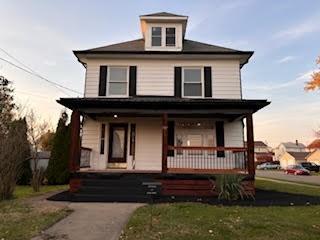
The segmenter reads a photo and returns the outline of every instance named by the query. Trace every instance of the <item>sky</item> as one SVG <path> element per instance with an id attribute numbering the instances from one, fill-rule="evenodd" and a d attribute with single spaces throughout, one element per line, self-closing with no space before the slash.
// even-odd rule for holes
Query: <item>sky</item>
<path id="1" fill-rule="evenodd" d="M 318 70 L 315 61 L 320 52 L 320 0 L 284 0 L 280 1 L 244 0 L 227 1 L 223 0 L 135 0 L 110 0 L 106 1 L 60 0 L 51 1 L 47 0 L 36 1 L 0 0 L 0 48 L 45 78 L 82 93 L 84 88 L 85 69 L 77 60 L 71 51 L 85 49 L 141 38 L 139 15 L 163 11 L 189 16 L 186 38 L 241 50 L 251 50 L 256 51 L 249 63 L 242 68 L 242 76 L 243 98 L 248 99 L 268 99 L 272 103 L 254 115 L 255 139 L 264 141 L 275 148 L 280 142 L 298 140 L 306 144 L 316 137 L 313 131 L 320 128 L 320 91 L 312 92 L 304 92 L 304 85 L 313 71 Z M 0 74 L 12 81 L 15 89 L 15 101 L 31 109 L 55 126 L 63 107 L 55 102 L 61 97 L 82 96 L 73 92 L 62 90 L 40 79 L 14 67 L 0 59 Z M 0 49 L 0 57 L 19 64 Z"/>

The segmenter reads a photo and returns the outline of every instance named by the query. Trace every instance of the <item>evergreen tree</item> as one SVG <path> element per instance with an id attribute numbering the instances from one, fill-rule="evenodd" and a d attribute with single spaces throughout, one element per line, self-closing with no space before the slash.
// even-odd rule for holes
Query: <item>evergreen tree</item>
<path id="1" fill-rule="evenodd" d="M 2 76 L 0 76 L 0 134 L 7 134 L 9 126 L 12 122 L 14 117 L 14 110 L 16 109 L 16 105 L 14 104 L 13 97 L 13 88 L 11 87 L 11 83 L 9 80 Z"/>
<path id="2" fill-rule="evenodd" d="M 53 140 L 53 144 L 50 158 L 47 170 L 47 178 L 49 184 L 64 184 L 68 183 L 69 178 L 68 159 L 69 155 L 70 137 L 70 128 L 67 124 L 68 117 L 66 113 L 67 112 L 63 112 L 59 120 L 54 138 Z"/>
<path id="3" fill-rule="evenodd" d="M 22 134 L 21 143 L 22 143 L 21 147 L 21 160 L 18 162 L 22 162 L 18 176 L 17 183 L 17 184 L 22 185 L 26 185 L 30 184 L 30 182 L 32 175 L 32 171 L 30 165 L 30 146 L 29 142 L 27 138 L 27 126 L 26 119 L 24 118 L 16 121 L 21 127 L 21 136 Z"/>

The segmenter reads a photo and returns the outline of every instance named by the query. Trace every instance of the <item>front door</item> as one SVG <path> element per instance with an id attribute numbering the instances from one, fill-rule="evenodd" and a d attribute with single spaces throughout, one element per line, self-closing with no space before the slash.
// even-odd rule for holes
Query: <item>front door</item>
<path id="1" fill-rule="evenodd" d="M 119 123 L 117 124 L 110 124 L 109 141 L 109 163 L 126 163 L 127 151 L 127 138 L 128 124 Z"/>

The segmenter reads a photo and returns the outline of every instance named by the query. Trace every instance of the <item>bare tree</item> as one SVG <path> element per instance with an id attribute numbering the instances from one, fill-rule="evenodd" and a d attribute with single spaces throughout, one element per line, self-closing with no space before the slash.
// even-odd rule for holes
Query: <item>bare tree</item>
<path id="1" fill-rule="evenodd" d="M 34 191 L 38 192 L 42 183 L 44 176 L 44 169 L 39 166 L 39 151 L 41 148 L 41 136 L 46 133 L 49 129 L 49 124 L 45 121 L 41 120 L 40 118 L 36 116 L 33 110 L 30 110 L 26 117 L 27 120 L 28 130 L 27 130 L 29 141 L 31 145 L 31 159 L 32 177 L 31 184 Z"/>
<path id="2" fill-rule="evenodd" d="M 16 184 L 17 179 L 21 171 L 23 162 L 26 161 L 25 154 L 29 147 L 26 141 L 26 125 L 23 119 L 19 120 L 13 121 L 10 125 L 6 134 L 0 133 L 0 200 L 7 199 L 11 198 L 13 194 Z"/>

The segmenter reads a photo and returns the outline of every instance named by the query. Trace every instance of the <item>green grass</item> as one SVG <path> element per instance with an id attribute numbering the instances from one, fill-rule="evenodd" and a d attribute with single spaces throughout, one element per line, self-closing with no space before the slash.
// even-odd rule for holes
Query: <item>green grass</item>
<path id="1" fill-rule="evenodd" d="M 62 190 L 66 190 L 68 189 L 68 185 L 45 185 L 40 188 L 40 192 L 34 192 L 30 186 L 16 186 L 16 188 L 14 194 L 14 198 L 24 198 L 41 195 L 45 193 Z"/>
<path id="2" fill-rule="evenodd" d="M 14 194 L 16 198 L 0 202 L 0 239 L 9 240 L 28 240 L 61 219 L 68 215 L 70 212 L 69 208 L 52 206 L 49 204 L 32 204 L 30 197 L 37 196 L 49 192 L 66 189 L 66 186 L 43 186 L 40 193 L 33 193 L 31 187 L 25 186 L 18 186 Z"/>
<path id="3" fill-rule="evenodd" d="M 195 203 L 178 203 L 174 204 L 159 204 L 151 206 L 145 206 L 136 210 L 127 225 L 120 239 L 136 240 L 140 239 L 149 240 L 154 240 L 158 239 L 165 240 L 189 240 L 193 239 L 202 240 L 212 239 L 235 240 L 249 239 L 254 240 L 316 240 L 320 239 L 320 206 L 308 206 L 268 207 L 244 207 L 234 206 L 230 207 L 222 206 L 213 206 L 205 204 Z M 261 180 L 256 180 L 256 187 L 265 189 L 295 193 L 302 193 L 315 196 L 319 196 L 320 188 L 295 185 Z M 151 222 L 151 211 L 153 217 Z"/>
<path id="4" fill-rule="evenodd" d="M 311 185 L 305 184 L 297 184 L 288 182 L 288 183 L 276 180 L 275 181 L 271 180 L 266 180 L 256 179 L 255 184 L 256 188 L 262 189 L 265 190 L 271 190 L 296 194 L 301 194 L 313 196 L 319 196 L 320 198 L 320 186 Z"/>

